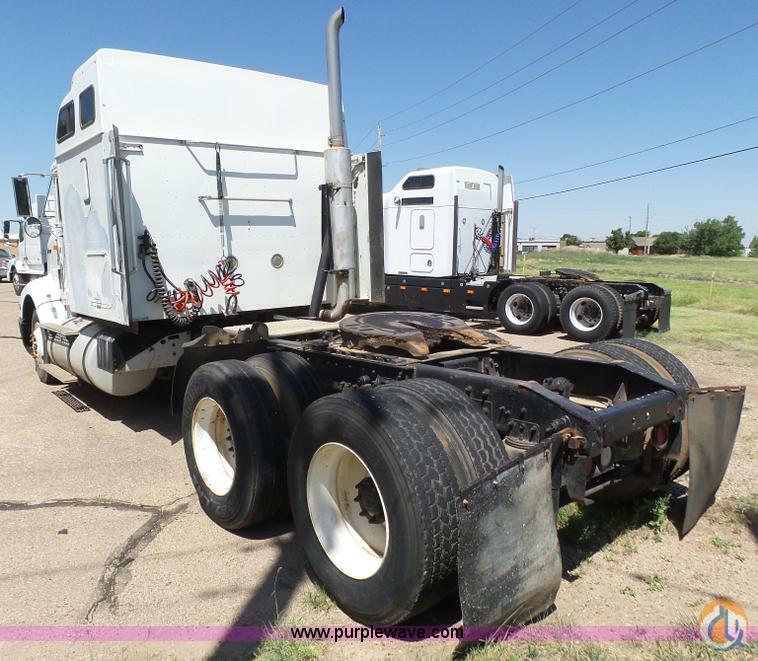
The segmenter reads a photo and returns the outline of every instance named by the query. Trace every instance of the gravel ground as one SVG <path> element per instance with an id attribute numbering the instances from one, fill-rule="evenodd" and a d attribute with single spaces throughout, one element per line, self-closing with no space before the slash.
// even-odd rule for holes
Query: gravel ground
<path id="1" fill-rule="evenodd" d="M 244 534 L 231 534 L 212 524 L 199 509 L 185 468 L 178 421 L 168 416 L 166 394 L 158 390 L 124 400 L 112 398 L 75 384 L 70 391 L 90 407 L 89 412 L 75 413 L 51 393 L 61 388 L 39 383 L 17 335 L 17 300 L 9 283 L 0 283 L 0 357 L 4 386 L 0 392 L 0 448 L 3 458 L 0 504 L 0 625 L 265 625 L 276 621 L 344 625 L 351 621 L 315 590 L 288 520 L 277 521 Z M 746 523 L 741 507 L 757 493 L 758 364 L 724 349 L 683 357 L 702 385 L 747 384 L 748 396 L 737 443 L 717 504 L 681 543 L 666 520 L 656 530 L 643 523 L 614 530 L 613 540 L 583 534 L 606 530 L 603 517 L 573 519 L 561 534 L 564 547 L 564 582 L 548 624 L 681 624 L 690 622 L 706 601 L 723 594 L 740 601 L 750 614 L 758 613 L 758 570 L 755 519 Z M 0 643 L 0 656 L 7 658 L 170 658 L 249 657 L 259 650 L 254 645 L 199 643 L 126 644 L 114 643 Z M 411 645 L 395 642 L 373 645 L 317 645 L 314 652 L 327 658 L 438 657 L 453 653 L 454 644 L 430 643 Z M 536 338 L 509 338 L 519 346 L 550 352 L 571 344 L 557 333 Z M 453 624 L 459 616 L 453 599 L 428 614 L 428 620 Z M 302 659 L 309 650 L 264 648 L 265 655 Z M 606 646 L 603 655 L 652 654 L 652 649 Z M 566 649 L 545 647 L 534 653 L 566 657 Z M 509 652 L 507 648 L 493 651 L 496 657 Z"/>

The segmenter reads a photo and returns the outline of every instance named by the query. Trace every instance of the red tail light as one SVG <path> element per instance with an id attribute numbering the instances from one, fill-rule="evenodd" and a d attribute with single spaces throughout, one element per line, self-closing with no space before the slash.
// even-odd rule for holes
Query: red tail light
<path id="1" fill-rule="evenodd" d="M 668 427 L 665 425 L 659 425 L 653 429 L 652 441 L 659 450 L 665 448 L 668 443 L 669 438 L 668 431 Z"/>

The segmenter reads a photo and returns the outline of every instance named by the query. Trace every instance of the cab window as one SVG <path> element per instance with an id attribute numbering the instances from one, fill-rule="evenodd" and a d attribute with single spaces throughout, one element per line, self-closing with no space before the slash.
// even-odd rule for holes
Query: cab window
<path id="1" fill-rule="evenodd" d="M 75 119 L 74 102 L 70 101 L 60 109 L 58 119 L 56 137 L 58 143 L 62 142 L 74 134 L 75 130 Z"/>
<path id="2" fill-rule="evenodd" d="M 84 129 L 94 123 L 95 119 L 95 92 L 93 86 L 88 86 L 79 96 L 79 106 L 80 128 Z"/>

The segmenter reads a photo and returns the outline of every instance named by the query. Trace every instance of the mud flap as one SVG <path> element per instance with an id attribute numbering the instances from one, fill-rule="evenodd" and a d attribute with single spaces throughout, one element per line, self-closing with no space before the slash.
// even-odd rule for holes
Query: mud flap
<path id="1" fill-rule="evenodd" d="M 561 582 L 562 567 L 551 488 L 551 471 L 549 448 L 541 445 L 532 452 L 506 465 L 497 475 L 468 487 L 463 493 L 464 501 L 459 517 L 458 581 L 464 626 L 494 626 L 522 623 L 547 610 L 553 603 Z"/>
<path id="2" fill-rule="evenodd" d="M 687 414 L 686 420 L 689 446 L 689 488 L 685 515 L 680 532 L 682 537 L 690 531 L 709 506 L 723 479 L 734 446 L 745 394 L 744 387 L 740 388 L 704 389 L 691 392 L 688 397 Z"/>

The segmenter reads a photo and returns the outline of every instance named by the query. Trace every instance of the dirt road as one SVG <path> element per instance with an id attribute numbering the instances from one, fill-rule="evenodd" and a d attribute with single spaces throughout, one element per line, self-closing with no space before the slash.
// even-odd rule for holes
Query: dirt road
<path id="1" fill-rule="evenodd" d="M 120 401 L 78 384 L 68 389 L 91 409 L 77 413 L 52 394 L 62 387 L 44 386 L 37 379 L 17 334 L 17 299 L 8 283 L 0 286 L 0 360 L 3 387 L 0 391 L 0 454 L 3 458 L 0 504 L 0 625 L 267 625 L 277 621 L 345 625 L 350 621 L 313 587 L 289 521 L 282 520 L 244 534 L 232 534 L 213 525 L 199 509 L 185 467 L 178 420 L 168 417 L 166 395 L 161 389 Z M 748 384 L 748 400 L 735 451 L 718 503 L 696 530 L 680 543 L 665 516 L 652 527 L 646 517 L 575 512 L 563 522 L 565 579 L 549 624 L 684 624 L 712 597 L 728 594 L 758 618 L 758 572 L 755 511 L 758 476 L 758 366 L 725 350 L 718 353 L 684 356 L 702 384 Z M 0 643 L 0 656 L 7 658 L 147 658 L 249 657 L 260 650 L 253 644 L 179 643 L 5 643 Z M 263 650 L 266 654 L 288 653 L 287 658 L 305 658 L 311 651 L 328 659 L 451 655 L 453 643 L 406 644 L 394 642 L 367 646 L 345 645 Z M 569 344 L 557 334 L 539 338 L 517 338 L 514 344 L 550 351 Z M 428 615 L 428 620 L 453 624 L 459 616 L 453 599 Z M 654 653 L 654 648 L 609 648 L 605 654 Z M 507 648 L 480 651 L 476 655 L 509 653 Z M 565 650 L 545 648 L 542 652 L 562 656 Z"/>

